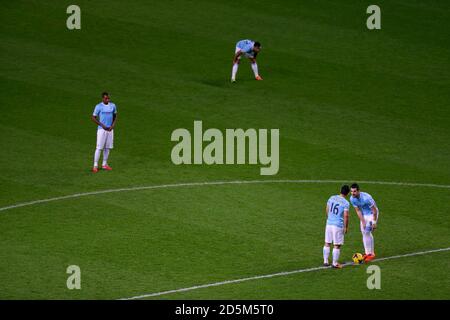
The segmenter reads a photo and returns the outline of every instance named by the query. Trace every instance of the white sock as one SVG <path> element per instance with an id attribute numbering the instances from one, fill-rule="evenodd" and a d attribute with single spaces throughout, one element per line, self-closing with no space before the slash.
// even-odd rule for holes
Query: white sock
<path id="1" fill-rule="evenodd" d="M 107 162 L 109 154 L 110 149 L 106 148 L 105 148 L 103 152 L 103 164 L 101 165 L 106 166 L 107 164 Z"/>
<path id="2" fill-rule="evenodd" d="M 338 263 L 340 253 L 340 249 L 334 248 L 333 251 L 332 256 L 333 254 L 333 265 L 337 265 Z"/>
<path id="3" fill-rule="evenodd" d="M 258 67 L 256 61 L 255 63 L 251 63 L 251 66 L 254 73 L 255 77 L 259 75 L 258 71 Z"/>
<path id="4" fill-rule="evenodd" d="M 374 238 L 372 233 L 370 233 L 371 241 L 371 253 L 374 254 L 375 254 L 374 247 Z"/>
<path id="5" fill-rule="evenodd" d="M 94 161 L 94 167 L 98 167 L 98 162 L 100 157 L 101 151 L 101 149 L 97 149 L 95 150 Z"/>
<path id="6" fill-rule="evenodd" d="M 364 232 L 363 235 L 363 242 L 366 254 L 370 254 L 373 253 L 373 236 L 371 232 Z"/>
<path id="7" fill-rule="evenodd" d="M 238 71 L 239 64 L 238 63 L 234 63 L 232 69 L 232 80 L 235 80 L 237 71 Z"/>
<path id="8" fill-rule="evenodd" d="M 329 258 L 330 251 L 330 247 L 328 247 L 324 246 L 323 248 L 323 252 L 324 264 L 328 264 L 329 262 L 328 258 Z"/>

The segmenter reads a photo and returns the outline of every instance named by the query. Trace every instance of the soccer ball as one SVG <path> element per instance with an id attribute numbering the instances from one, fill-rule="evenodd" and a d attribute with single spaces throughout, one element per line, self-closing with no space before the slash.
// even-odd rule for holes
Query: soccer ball
<path id="1" fill-rule="evenodd" d="M 363 255 L 360 253 L 355 253 L 354 255 L 353 253 L 352 259 L 355 264 L 362 264 L 364 261 Z"/>

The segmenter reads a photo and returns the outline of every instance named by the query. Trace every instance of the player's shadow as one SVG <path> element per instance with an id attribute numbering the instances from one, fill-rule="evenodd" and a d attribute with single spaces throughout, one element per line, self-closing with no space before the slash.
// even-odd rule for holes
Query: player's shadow
<path id="1" fill-rule="evenodd" d="M 228 79 L 215 78 L 213 79 L 200 80 L 199 83 L 209 86 L 219 88 L 228 88 L 231 86 L 236 86 L 240 84 L 238 83 L 247 83 L 255 80 L 251 78 L 246 79 L 246 78 L 239 79 L 237 83 L 230 83 L 232 82 Z"/>
<path id="2" fill-rule="evenodd" d="M 200 80 L 199 82 L 204 85 L 220 88 L 225 88 L 227 85 L 228 84 L 226 80 L 225 79 L 221 79 L 215 78 L 216 79 L 212 79 Z"/>

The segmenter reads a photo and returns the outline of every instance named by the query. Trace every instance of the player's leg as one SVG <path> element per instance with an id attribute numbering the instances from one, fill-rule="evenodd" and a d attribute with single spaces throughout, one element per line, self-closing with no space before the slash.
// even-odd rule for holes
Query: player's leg
<path id="1" fill-rule="evenodd" d="M 374 258 L 374 250 L 373 252 L 374 244 L 374 240 L 373 235 L 371 231 L 371 226 L 373 222 L 372 217 L 370 216 L 364 216 L 364 217 L 366 224 L 366 228 L 364 229 L 361 222 L 361 230 L 363 237 L 363 243 L 365 251 L 364 259 L 367 261 L 372 259 L 372 255 Z"/>
<path id="2" fill-rule="evenodd" d="M 253 69 L 254 75 L 256 80 L 263 80 L 261 76 L 259 74 L 258 70 L 258 66 L 255 58 L 249 58 L 251 65 L 252 71 Z"/>
<path id="3" fill-rule="evenodd" d="M 331 243 L 329 243 L 325 242 L 323 249 L 323 261 L 324 266 L 329 266 L 329 261 L 330 249 Z"/>
<path id="4" fill-rule="evenodd" d="M 103 160 L 102 165 L 103 169 L 106 169 L 107 165 L 107 161 L 109 156 L 109 151 L 111 150 L 109 148 L 105 148 L 103 151 Z"/>
<path id="5" fill-rule="evenodd" d="M 335 268 L 342 268 L 342 264 L 339 264 L 340 248 L 343 245 L 344 241 L 344 228 L 334 227 L 333 234 L 333 242 L 334 246 L 332 256 L 333 257 L 332 266 Z"/>
<path id="6" fill-rule="evenodd" d="M 110 151 L 113 147 L 113 139 L 114 137 L 113 130 L 106 132 L 106 136 L 105 147 L 103 153 L 103 158 L 102 169 L 108 170 L 112 170 L 112 169 L 108 164 L 108 159 Z"/>
<path id="7" fill-rule="evenodd" d="M 360 227 L 362 235 L 363 244 L 365 252 L 365 254 L 364 256 L 370 253 L 371 249 L 370 237 L 369 234 L 370 232 L 367 231 L 367 225 L 366 228 L 363 228 L 363 224 L 361 223 L 360 222 Z M 367 221 L 366 222 L 367 224 Z"/>
<path id="8" fill-rule="evenodd" d="M 333 260 L 332 264 L 333 268 L 342 268 L 342 266 L 340 263 L 339 265 L 340 248 L 342 246 L 338 245 L 334 245 L 334 246 L 332 254 Z"/>
<path id="9" fill-rule="evenodd" d="M 92 171 L 95 172 L 99 171 L 98 170 L 98 162 L 100 157 L 101 151 L 101 149 L 96 148 L 94 155 L 94 162 Z"/>
<path id="10" fill-rule="evenodd" d="M 373 230 L 375 230 L 371 227 L 370 229 L 369 240 L 368 242 L 370 246 L 370 253 L 365 257 L 365 261 L 367 262 L 372 260 L 375 259 L 374 241 Z M 369 225 L 372 226 L 372 225 L 377 223 L 377 221 L 375 221 L 373 215 L 370 215 L 368 219 L 369 221 Z"/>
<path id="11" fill-rule="evenodd" d="M 331 226 L 327 225 L 326 227 L 325 234 L 325 241 L 323 249 L 323 262 L 324 266 L 329 266 L 329 262 L 330 248 L 332 241 L 332 233 Z"/>
<path id="12" fill-rule="evenodd" d="M 371 260 L 375 258 L 374 241 L 373 231 L 376 229 L 372 229 L 371 236 L 372 234 L 372 238 L 371 249 L 372 257 L 369 258 L 369 260 Z M 377 207 L 377 219 L 375 220 L 372 215 L 372 224 L 378 225 L 378 221 L 380 213 Z"/>
<path id="13" fill-rule="evenodd" d="M 100 158 L 101 152 L 104 148 L 106 139 L 105 130 L 101 128 L 100 127 L 97 131 L 97 137 L 96 148 L 94 156 L 94 162 L 92 171 L 94 172 L 94 173 L 98 171 L 98 163 Z"/>
<path id="14" fill-rule="evenodd" d="M 233 64 L 232 70 L 232 74 L 231 81 L 234 82 L 236 81 L 236 76 L 240 62 L 240 59 L 238 59 L 236 63 Z"/>
<path id="15" fill-rule="evenodd" d="M 234 82 L 236 81 L 236 76 L 238 69 L 240 63 L 241 57 L 239 56 L 236 63 L 233 63 L 232 70 L 231 81 Z M 235 51 L 235 55 L 240 49 L 236 47 Z"/>

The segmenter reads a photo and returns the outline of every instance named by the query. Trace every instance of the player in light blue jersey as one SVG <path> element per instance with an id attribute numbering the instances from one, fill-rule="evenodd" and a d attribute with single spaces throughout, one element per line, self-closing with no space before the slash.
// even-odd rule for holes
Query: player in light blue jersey
<path id="1" fill-rule="evenodd" d="M 350 187 L 347 185 L 343 185 L 339 195 L 330 196 L 326 206 L 326 214 L 327 220 L 325 234 L 325 244 L 323 248 L 323 252 L 324 266 L 329 266 L 329 257 L 331 244 L 334 245 L 332 256 L 332 267 L 340 269 L 343 266 L 338 262 L 340 253 L 340 248 L 344 243 L 344 234 L 346 234 L 348 230 L 348 214 L 350 205 L 346 198 L 350 191 Z"/>
<path id="2" fill-rule="evenodd" d="M 355 183 L 351 185 L 351 194 L 350 201 L 354 207 L 358 216 L 360 220 L 361 231 L 363 236 L 363 242 L 365 250 L 364 261 L 370 261 L 375 258 L 374 245 L 374 238 L 372 232 L 374 230 L 377 228 L 377 224 L 379 213 L 378 208 L 374 200 L 371 195 L 365 192 L 361 192 L 358 184 Z"/>
<path id="3" fill-rule="evenodd" d="M 114 103 L 110 102 L 110 98 L 108 93 L 104 92 L 102 95 L 102 102 L 96 105 L 92 117 L 92 121 L 98 125 L 97 132 L 97 143 L 94 158 L 94 163 L 92 171 L 95 173 L 98 172 L 98 163 L 100 156 L 102 149 L 103 151 L 103 160 L 102 169 L 107 170 L 112 170 L 112 169 L 107 162 L 110 150 L 113 148 L 114 132 L 114 128 L 116 123 L 117 117 L 117 109 Z"/>
<path id="4" fill-rule="evenodd" d="M 236 43 L 235 53 L 233 63 L 231 81 L 234 83 L 236 80 L 236 76 L 241 58 L 243 56 L 247 57 L 250 60 L 252 69 L 256 80 L 263 80 L 258 71 L 258 67 L 256 61 L 256 55 L 260 52 L 261 48 L 261 44 L 259 42 L 250 40 L 242 40 Z"/>

